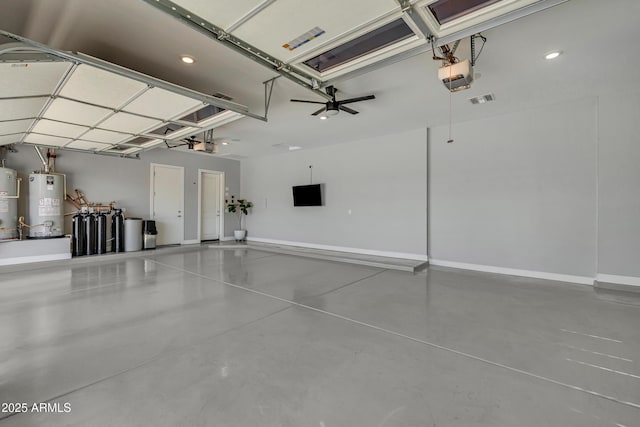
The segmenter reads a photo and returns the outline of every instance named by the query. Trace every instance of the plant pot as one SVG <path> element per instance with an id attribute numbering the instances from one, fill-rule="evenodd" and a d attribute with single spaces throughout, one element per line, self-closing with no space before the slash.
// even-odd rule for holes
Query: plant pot
<path id="1" fill-rule="evenodd" d="M 236 241 L 244 241 L 246 238 L 246 230 L 234 230 L 234 237 Z"/>

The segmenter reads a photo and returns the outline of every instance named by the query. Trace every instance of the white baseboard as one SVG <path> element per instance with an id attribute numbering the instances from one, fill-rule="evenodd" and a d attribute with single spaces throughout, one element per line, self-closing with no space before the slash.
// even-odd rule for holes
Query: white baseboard
<path id="1" fill-rule="evenodd" d="M 183 245 L 198 244 L 200 243 L 200 240 L 196 239 L 191 239 L 193 240 L 183 240 L 181 244 Z"/>
<path id="2" fill-rule="evenodd" d="M 231 241 L 235 240 L 235 237 L 233 236 L 225 236 L 218 239 L 221 241 Z"/>
<path id="3" fill-rule="evenodd" d="M 247 237 L 247 241 L 253 242 L 293 246 L 315 249 L 326 250 L 350 253 L 386 257 L 407 259 L 423 261 L 428 261 L 427 255 L 398 252 L 393 252 L 346 247 L 299 242 L 278 240 L 265 238 L 251 237 Z"/>
<path id="4" fill-rule="evenodd" d="M 515 269 L 491 266 L 465 263 L 431 259 L 428 263 L 433 266 L 439 266 L 486 272 L 501 274 L 527 277 L 582 284 L 593 285 L 594 281 L 592 277 L 570 275 L 537 271 Z"/>
<path id="5" fill-rule="evenodd" d="M 616 284 L 631 286 L 640 286 L 640 277 L 626 276 L 615 275 L 605 274 L 597 274 L 596 281 L 600 282 Z"/>
<path id="6" fill-rule="evenodd" d="M 46 255 L 28 256 L 20 257 L 6 258 L 0 259 L 0 266 L 12 265 L 39 262 L 59 260 L 71 259 L 71 253 L 66 254 L 52 254 Z"/>

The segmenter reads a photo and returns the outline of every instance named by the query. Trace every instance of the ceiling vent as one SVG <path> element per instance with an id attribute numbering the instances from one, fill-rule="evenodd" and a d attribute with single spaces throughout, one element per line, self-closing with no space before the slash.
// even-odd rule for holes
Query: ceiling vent
<path id="1" fill-rule="evenodd" d="M 487 94 L 480 96 L 474 97 L 469 99 L 470 102 L 475 105 L 478 104 L 483 104 L 495 100 L 495 95 L 492 93 L 488 94 Z"/>

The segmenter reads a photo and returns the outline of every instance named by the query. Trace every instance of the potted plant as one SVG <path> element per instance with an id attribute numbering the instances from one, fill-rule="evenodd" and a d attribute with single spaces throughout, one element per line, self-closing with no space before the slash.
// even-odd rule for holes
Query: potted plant
<path id="1" fill-rule="evenodd" d="M 246 231 L 243 227 L 243 216 L 248 214 L 249 209 L 253 207 L 253 203 L 244 199 L 235 199 L 234 196 L 231 196 L 231 200 L 225 200 L 226 208 L 229 213 L 234 213 L 238 215 L 239 223 L 239 229 L 234 230 L 234 237 L 236 241 L 244 241 L 246 238 Z"/>

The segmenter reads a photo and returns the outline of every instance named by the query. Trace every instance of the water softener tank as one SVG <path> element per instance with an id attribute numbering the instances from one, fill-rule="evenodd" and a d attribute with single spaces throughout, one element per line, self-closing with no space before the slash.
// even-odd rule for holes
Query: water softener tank
<path id="1" fill-rule="evenodd" d="M 81 256 L 85 254 L 86 250 L 86 236 L 85 225 L 83 215 L 78 211 L 72 218 L 72 230 L 73 252 L 73 256 Z"/>
<path id="2" fill-rule="evenodd" d="M 54 173 L 33 172 L 29 176 L 29 226 L 30 224 L 28 238 L 47 238 L 60 237 L 64 235 L 64 214 L 63 209 L 65 181 L 65 175 Z"/>
<path id="3" fill-rule="evenodd" d="M 17 206 L 18 202 L 17 198 L 9 198 L 17 196 L 17 172 L 12 169 L 0 167 L 0 240 L 5 239 L 17 238 Z"/>
<path id="4" fill-rule="evenodd" d="M 86 214 L 84 217 L 85 230 L 86 240 L 86 255 L 91 255 L 96 254 L 97 250 L 96 245 L 97 236 L 96 221 L 96 217 L 92 214 Z"/>
<path id="5" fill-rule="evenodd" d="M 103 254 L 107 252 L 107 219 L 106 214 L 100 213 L 95 214 L 96 226 L 96 254 Z"/>
<path id="6" fill-rule="evenodd" d="M 115 209 L 112 218 L 112 252 L 124 252 L 124 237 L 125 239 L 124 230 L 124 216 L 121 209 Z"/>

